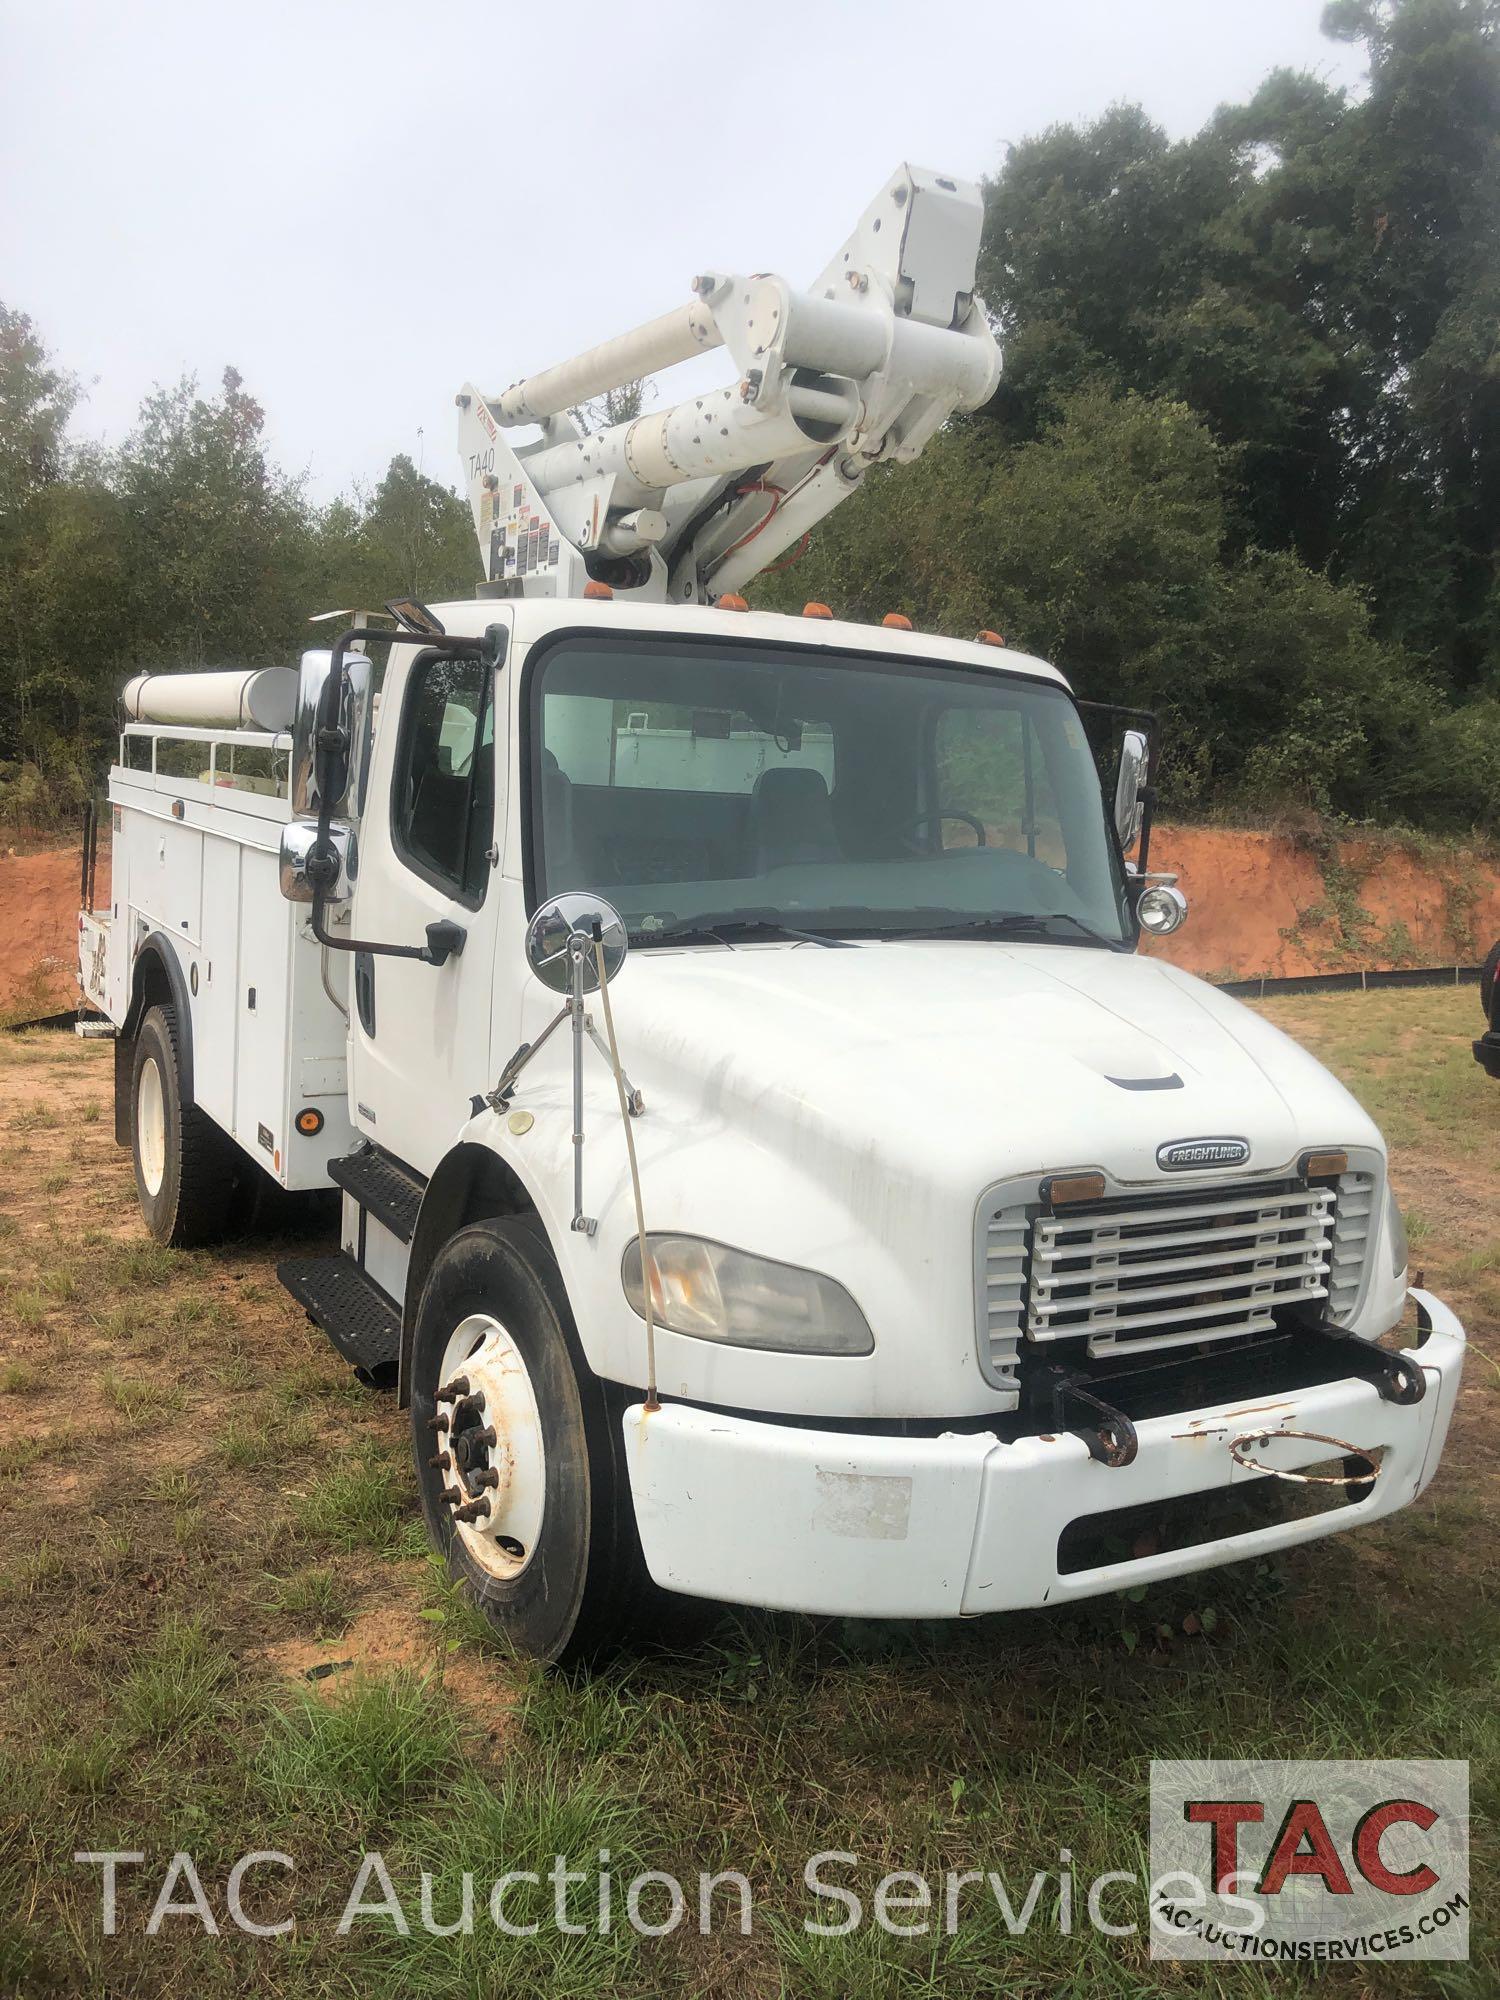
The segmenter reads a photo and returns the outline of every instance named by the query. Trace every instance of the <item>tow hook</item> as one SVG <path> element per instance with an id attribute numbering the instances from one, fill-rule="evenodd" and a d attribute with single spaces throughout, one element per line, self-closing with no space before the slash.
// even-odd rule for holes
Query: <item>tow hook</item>
<path id="1" fill-rule="evenodd" d="M 1413 1364 L 1406 1355 L 1388 1351 L 1359 1336 L 1344 1333 L 1340 1330 L 1337 1335 L 1341 1344 L 1358 1353 L 1358 1371 L 1375 1385 L 1382 1399 L 1400 1405 L 1411 1405 L 1423 1401 L 1427 1391 L 1426 1375 L 1422 1368 Z"/>
<path id="2" fill-rule="evenodd" d="M 1053 1423 L 1058 1430 L 1068 1431 L 1079 1437 L 1095 1460 L 1109 1467 L 1120 1468 L 1130 1465 L 1138 1455 L 1139 1444 L 1136 1429 L 1129 1417 L 1085 1388 L 1077 1377 L 1060 1368 L 1050 1370 Z M 1094 1415 L 1095 1421 L 1069 1421 L 1067 1406 L 1070 1399 L 1085 1406 Z"/>

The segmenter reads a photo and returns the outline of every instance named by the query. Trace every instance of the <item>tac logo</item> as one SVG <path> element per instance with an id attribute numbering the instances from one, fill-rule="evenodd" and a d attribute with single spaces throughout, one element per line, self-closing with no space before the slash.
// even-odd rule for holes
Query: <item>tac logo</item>
<path id="1" fill-rule="evenodd" d="M 1380 1763 L 1337 1761 L 1152 1763 L 1151 1876 L 1152 1956 L 1157 1958 L 1326 1963 L 1397 1958 L 1468 1958 L 1468 1767 L 1460 1762 L 1405 1760 Z"/>
<path id="2" fill-rule="evenodd" d="M 1157 1164 L 1162 1170 L 1177 1171 L 1199 1168 L 1243 1165 L 1249 1158 L 1251 1148 L 1245 1139 L 1233 1137 L 1209 1137 L 1181 1140 L 1161 1145 L 1156 1152 Z"/>

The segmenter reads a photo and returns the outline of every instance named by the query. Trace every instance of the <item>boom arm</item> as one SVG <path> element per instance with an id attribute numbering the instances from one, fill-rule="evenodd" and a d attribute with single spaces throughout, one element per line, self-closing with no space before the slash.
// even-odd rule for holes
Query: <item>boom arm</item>
<path id="1" fill-rule="evenodd" d="M 982 220 L 981 192 L 973 185 L 903 165 L 810 290 L 797 292 L 779 277 L 708 273 L 695 278 L 691 303 L 492 396 L 467 385 L 459 396 L 459 441 L 474 519 L 492 594 L 579 595 L 590 575 L 647 598 L 688 602 L 714 598 L 747 582 L 857 487 L 872 464 L 913 459 L 950 414 L 982 405 L 997 384 L 1001 359 L 974 284 Z M 721 345 L 739 372 L 733 385 L 584 435 L 569 412 L 580 403 Z M 539 424 L 540 439 L 512 447 L 504 431 Z"/>

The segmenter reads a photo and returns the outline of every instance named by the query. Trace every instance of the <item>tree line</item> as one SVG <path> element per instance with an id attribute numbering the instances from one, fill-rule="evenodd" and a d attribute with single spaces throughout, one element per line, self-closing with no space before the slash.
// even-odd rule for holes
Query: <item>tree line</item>
<path id="1" fill-rule="evenodd" d="M 66 431 L 81 394 L 76 380 L 55 364 L 29 317 L 0 303 L 0 820 L 45 828 L 65 821 L 98 784 L 112 746 L 118 690 L 135 671 L 287 664 L 333 628 L 309 626 L 309 616 L 341 608 L 377 608 L 396 594 L 435 599 L 471 596 L 481 571 L 467 505 L 399 454 L 374 489 L 319 506 L 266 453 L 263 412 L 232 367 L 216 393 L 204 396 L 190 379 L 148 396 L 128 437 L 116 448 L 70 447 Z"/>
<path id="2" fill-rule="evenodd" d="M 1113 106 L 1091 125 L 1054 127 L 1013 147 L 987 189 L 981 288 L 997 319 L 1006 367 L 987 408 L 948 427 L 915 465 L 879 472 L 755 593 L 758 603 L 792 609 L 813 597 L 857 618 L 903 609 L 923 628 L 966 635 L 986 626 L 1064 666 L 1082 696 L 1155 708 L 1166 722 L 1165 805 L 1180 813 L 1316 814 L 1450 830 L 1494 827 L 1500 761 L 1500 0 L 1333 0 L 1324 30 L 1363 49 L 1369 84 L 1353 95 L 1305 73 L 1279 72 L 1189 138 L 1173 141 L 1136 106 Z M 23 311 L 0 305 L 0 816 L 41 821 L 67 812 L 99 778 L 119 687 L 137 669 L 287 662 L 309 642 L 308 614 L 409 593 L 434 600 L 471 594 L 480 572 L 466 504 L 399 455 L 375 489 L 320 506 L 267 455 L 262 411 L 232 368 L 212 395 L 187 381 L 149 396 L 129 437 L 114 449 L 68 443 L 80 389 Z"/>
<path id="3" fill-rule="evenodd" d="M 1369 87 L 1354 97 L 1304 73 L 1274 73 L 1247 104 L 1225 107 L 1195 136 L 1173 142 L 1135 106 L 1115 106 L 1090 126 L 1057 126 L 1011 149 L 988 195 L 980 286 L 1000 325 L 1005 373 L 992 404 L 944 434 L 915 466 L 883 472 L 814 535 L 802 561 L 762 586 L 761 599 L 790 607 L 815 597 L 866 617 L 901 608 L 922 625 L 965 636 L 984 626 L 1062 664 L 1083 696 L 1155 707 L 1166 718 L 1166 803 L 1178 810 L 1305 811 L 1458 830 L 1494 824 L 1500 777 L 1500 14 L 1496 0 L 1337 0 L 1322 16 L 1325 33 L 1363 45 Z"/>

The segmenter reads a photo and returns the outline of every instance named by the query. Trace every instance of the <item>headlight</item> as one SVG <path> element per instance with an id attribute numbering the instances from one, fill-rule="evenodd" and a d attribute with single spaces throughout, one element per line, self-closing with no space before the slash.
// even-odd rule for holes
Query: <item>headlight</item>
<path id="1" fill-rule="evenodd" d="M 864 1355 L 874 1350 L 873 1334 L 852 1297 L 832 1279 L 795 1267 L 755 1257 L 709 1240 L 655 1233 L 647 1239 L 654 1270 L 653 1317 L 659 1325 L 681 1334 L 750 1348 L 831 1355 Z M 629 1304 L 644 1318 L 640 1247 L 633 1238 L 622 1260 L 622 1281 Z"/>
<path id="2" fill-rule="evenodd" d="M 1157 884 L 1143 889 L 1137 898 L 1136 915 L 1141 928 L 1153 935 L 1164 936 L 1174 933 L 1186 920 L 1187 904 L 1184 894 L 1174 886 Z"/>
<path id="3" fill-rule="evenodd" d="M 1393 1276 L 1400 1277 L 1407 1271 L 1409 1254 L 1408 1239 L 1403 1217 L 1393 1191 L 1388 1182 L 1386 1193 L 1387 1225 L 1390 1240 Z"/>

